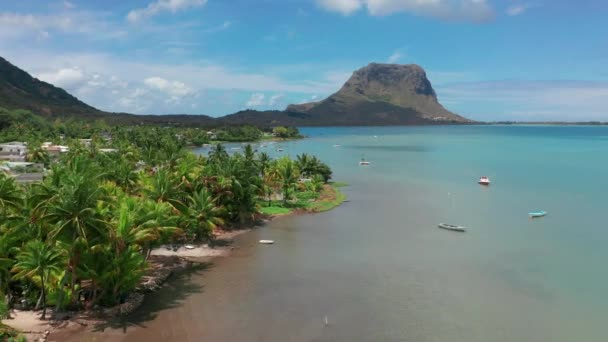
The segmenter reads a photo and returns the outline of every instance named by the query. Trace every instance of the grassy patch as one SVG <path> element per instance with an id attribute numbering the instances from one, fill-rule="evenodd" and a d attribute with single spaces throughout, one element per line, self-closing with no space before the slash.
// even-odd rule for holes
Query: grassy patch
<path id="1" fill-rule="evenodd" d="M 319 193 L 311 191 L 304 191 L 295 193 L 295 201 L 293 200 L 285 204 L 281 201 L 274 200 L 270 202 L 263 200 L 259 200 L 258 203 L 260 206 L 260 212 L 267 215 L 283 215 L 292 213 L 294 210 L 301 209 L 311 212 L 323 212 L 333 209 L 343 203 L 346 199 L 346 196 L 338 189 L 347 185 L 346 183 L 331 183 L 324 186 L 323 190 Z"/>
<path id="2" fill-rule="evenodd" d="M 278 206 L 271 206 L 267 207 L 261 207 L 259 211 L 263 214 L 270 215 L 283 215 L 288 214 L 292 212 L 292 209 Z"/>
<path id="3" fill-rule="evenodd" d="M 329 184 L 335 188 L 340 188 L 348 186 L 348 183 L 344 182 L 330 182 Z"/>
<path id="4" fill-rule="evenodd" d="M 332 184 L 326 186 L 320 195 L 319 200 L 312 202 L 308 208 L 311 211 L 318 212 L 322 212 L 331 210 L 335 208 L 341 204 L 346 200 L 346 196 L 340 191 L 336 185 Z"/>

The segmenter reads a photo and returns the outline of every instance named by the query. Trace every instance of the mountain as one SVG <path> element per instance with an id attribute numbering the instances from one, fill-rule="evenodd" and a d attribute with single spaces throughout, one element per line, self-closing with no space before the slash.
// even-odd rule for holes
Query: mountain
<path id="1" fill-rule="evenodd" d="M 28 109 L 37 114 L 51 118 L 76 118 L 88 120 L 106 119 L 119 124 L 153 124 L 195 126 L 239 125 L 246 124 L 261 126 L 285 125 L 290 126 L 326 126 L 452 124 L 472 122 L 447 110 L 438 102 L 436 94 L 423 69 L 416 65 L 379 64 L 373 63 L 356 71 L 339 91 L 322 101 L 288 106 L 285 111 L 263 111 L 247 110 L 218 118 L 213 118 L 203 115 L 136 115 L 124 113 L 110 113 L 99 110 L 81 101 L 64 90 L 37 79 L 0 57 L 0 107 L 11 109 Z"/>
<path id="2" fill-rule="evenodd" d="M 138 115 L 123 113 L 108 113 L 95 108 L 81 101 L 63 89 L 37 79 L 0 56 L 0 107 L 8 109 L 26 109 L 47 118 L 74 118 L 87 120 L 108 119 L 120 124 L 151 124 L 209 126 L 214 125 L 214 119 L 204 115 Z"/>
<path id="3" fill-rule="evenodd" d="M 86 104 L 62 89 L 32 77 L 26 72 L 13 65 L 0 56 L 0 106 L 9 109 L 27 109 L 44 116 L 51 117 L 61 117 L 68 113 L 75 116 L 88 117 L 95 117 L 103 113 L 97 109 Z"/>
<path id="4" fill-rule="evenodd" d="M 442 123 L 464 123 L 470 121 L 447 110 L 438 102 L 436 94 L 422 67 L 414 64 L 405 65 L 372 63 L 356 71 L 338 91 L 323 101 L 287 106 L 287 112 L 308 114 L 328 123 L 335 124 L 365 125 L 376 124 L 394 124 L 398 125 Z"/>
<path id="5" fill-rule="evenodd" d="M 241 122 L 255 123 L 257 125 L 298 125 L 303 126 L 402 125 L 453 124 L 467 123 L 471 121 L 447 110 L 438 102 L 436 94 L 424 71 L 420 66 L 412 64 L 408 65 L 372 63 L 354 72 L 338 92 L 321 101 L 294 105 L 289 105 L 285 111 L 244 111 L 218 119 L 226 124 L 235 124 Z"/>

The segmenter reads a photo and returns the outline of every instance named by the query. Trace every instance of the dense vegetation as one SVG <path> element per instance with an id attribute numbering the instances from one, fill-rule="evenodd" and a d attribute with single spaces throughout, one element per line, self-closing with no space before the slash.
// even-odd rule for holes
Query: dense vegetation
<path id="1" fill-rule="evenodd" d="M 87 122 L 74 119 L 56 119 L 51 121 L 25 110 L 8 110 L 0 107 L 0 142 L 21 141 L 30 142 L 38 144 L 43 141 L 51 141 L 58 144 L 63 144 L 72 139 L 94 138 L 98 147 L 104 147 L 103 136 L 124 136 L 133 134 L 138 135 L 143 131 L 147 132 L 151 130 L 161 131 L 166 134 L 172 134 L 179 138 L 183 144 L 196 146 L 200 146 L 214 141 L 229 142 L 242 142 L 257 141 L 272 133 L 278 138 L 303 138 L 296 127 L 270 127 L 262 129 L 254 126 L 228 126 L 216 128 L 210 130 L 199 128 L 184 128 L 177 126 L 154 127 L 140 126 L 129 126 L 127 130 L 124 126 L 110 125 L 103 120 L 98 120 Z"/>
<path id="2" fill-rule="evenodd" d="M 6 299 L 4 306 L 24 301 L 29 307 L 42 308 L 44 318 L 47 305 L 58 309 L 114 305 L 124 300 L 127 294 L 136 288 L 145 270 L 150 251 L 161 244 L 207 240 L 212 240 L 218 228 L 227 229 L 250 224 L 259 219 L 262 207 L 293 207 L 304 196 L 312 199 L 321 192 L 332 173 L 330 168 L 315 157 L 303 154 L 294 160 L 287 157 L 272 160 L 267 153 L 258 153 L 248 144 L 241 153 L 229 154 L 221 143 L 217 145 L 205 156 L 197 156 L 185 148 L 189 140 L 202 138 L 202 130 L 146 127 L 109 127 L 102 122 L 88 124 L 66 122 L 34 128 L 30 123 L 9 121 L 0 134 L 2 140 L 27 139 L 31 141 L 58 140 L 60 134 L 65 134 L 64 143 L 69 145 L 70 150 L 54 159 L 32 142 L 27 159 L 42 161 L 50 169 L 43 181 L 29 185 L 19 184 L 12 178 L 0 172 L 0 297 Z M 90 146 L 84 146 L 74 137 L 93 137 Z M 100 147 L 115 148 L 118 152 L 101 153 Z M 0 111 L 0 120 L 9 114 Z M 26 119 L 37 123 L 35 116 Z"/>

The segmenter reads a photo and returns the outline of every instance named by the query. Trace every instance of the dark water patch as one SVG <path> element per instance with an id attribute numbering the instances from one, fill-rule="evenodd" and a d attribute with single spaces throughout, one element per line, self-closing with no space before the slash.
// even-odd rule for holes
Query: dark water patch
<path id="1" fill-rule="evenodd" d="M 195 282 L 194 277 L 212 268 L 213 263 L 202 263 L 193 266 L 183 271 L 176 272 L 160 290 L 147 294 L 142 305 L 134 312 L 128 316 L 115 318 L 94 327 L 93 332 L 102 332 L 107 329 L 119 329 L 126 333 L 129 328 L 140 327 L 145 327 L 147 322 L 155 320 L 159 312 L 165 310 L 180 307 L 191 295 L 203 292 L 203 286 Z"/>
<path id="2" fill-rule="evenodd" d="M 396 152 L 431 152 L 432 150 L 429 146 L 411 145 L 347 145 L 343 147 L 350 149 L 363 150 L 377 151 Z"/>

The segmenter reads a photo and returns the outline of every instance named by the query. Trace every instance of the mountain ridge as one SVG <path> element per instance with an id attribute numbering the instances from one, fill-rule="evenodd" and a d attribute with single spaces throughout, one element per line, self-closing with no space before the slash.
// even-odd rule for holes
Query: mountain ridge
<path id="1" fill-rule="evenodd" d="M 249 124 L 259 126 L 274 126 L 278 125 L 299 126 L 408 125 L 453 124 L 469 123 L 471 121 L 449 111 L 439 104 L 435 92 L 422 67 L 412 64 L 408 65 L 372 63 L 355 71 L 346 83 L 335 93 L 323 100 L 304 104 L 290 105 L 283 111 L 270 110 L 264 111 L 246 110 L 220 117 L 214 118 L 204 115 L 141 115 L 105 112 L 87 104 L 62 89 L 51 84 L 37 79 L 0 56 L 0 106 L 9 109 L 26 109 L 48 118 L 78 118 L 86 120 L 108 119 L 120 124 L 160 124 L 206 126 L 233 125 Z"/>

